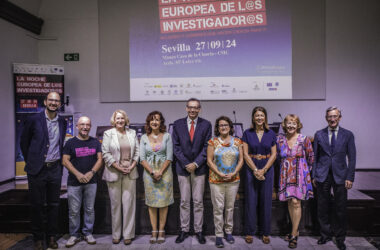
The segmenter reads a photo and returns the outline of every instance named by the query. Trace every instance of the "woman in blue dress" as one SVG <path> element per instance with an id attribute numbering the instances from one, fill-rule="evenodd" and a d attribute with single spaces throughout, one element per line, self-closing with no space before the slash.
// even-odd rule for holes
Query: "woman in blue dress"
<path id="1" fill-rule="evenodd" d="M 265 108 L 258 106 L 253 109 L 252 114 L 252 124 L 251 128 L 246 130 L 243 135 L 243 149 L 244 159 L 246 164 L 245 171 L 245 231 L 246 235 L 245 240 L 249 244 L 253 242 L 253 237 L 257 230 L 256 223 L 259 226 L 258 231 L 262 238 L 263 243 L 270 244 L 270 233 L 272 201 L 273 178 L 274 172 L 272 166 L 276 158 L 276 135 L 273 131 L 269 129 L 267 118 L 267 113 Z"/>
<path id="2" fill-rule="evenodd" d="M 168 210 L 168 206 L 174 203 L 173 194 L 173 176 L 171 167 L 171 163 L 173 159 L 173 145 L 171 135 L 166 132 L 165 120 L 160 111 L 154 111 L 147 115 L 145 129 L 147 133 L 141 137 L 140 146 L 140 161 L 145 170 L 143 176 L 145 192 L 145 202 L 148 207 L 149 214 L 152 227 L 152 236 L 149 243 L 163 243 L 165 240 L 165 233 L 164 229 L 166 222 Z M 159 212 L 159 226 L 157 229 L 157 218 Z"/>

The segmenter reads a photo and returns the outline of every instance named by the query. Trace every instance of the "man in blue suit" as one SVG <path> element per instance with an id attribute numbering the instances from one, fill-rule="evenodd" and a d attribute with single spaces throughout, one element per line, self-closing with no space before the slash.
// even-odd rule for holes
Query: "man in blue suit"
<path id="1" fill-rule="evenodd" d="M 334 231 L 336 238 L 337 247 L 342 250 L 346 249 L 345 243 L 346 229 L 346 217 L 347 195 L 347 190 L 352 188 L 355 173 L 356 155 L 354 136 L 352 132 L 339 126 L 342 115 L 338 107 L 331 107 L 326 110 L 326 119 L 329 126 L 321 130 L 317 131 L 314 137 L 314 148 L 315 160 L 313 164 L 312 174 L 313 184 L 317 187 L 318 201 L 318 218 L 320 225 L 321 238 L 318 240 L 318 244 L 324 244 L 332 239 L 332 231 L 329 219 L 329 215 L 331 195 L 331 187 L 333 188 L 334 198 L 334 204 L 336 208 L 334 216 L 336 219 L 336 228 Z"/>
<path id="2" fill-rule="evenodd" d="M 59 94 L 55 92 L 50 92 L 44 101 L 45 109 L 43 112 L 33 115 L 27 119 L 21 137 L 20 146 L 26 163 L 25 170 L 27 173 L 31 207 L 31 227 L 34 238 L 35 249 L 43 249 L 43 242 L 44 234 L 42 225 L 45 217 L 44 208 L 45 202 L 47 205 L 47 230 L 46 234 L 48 247 L 55 249 L 58 247 L 55 237 L 58 232 L 58 225 L 60 194 L 62 171 L 61 159 L 64 140 L 66 132 L 66 123 L 63 117 L 58 116 L 57 112 L 61 104 L 61 100 Z"/>
<path id="3" fill-rule="evenodd" d="M 205 178 L 208 168 L 206 164 L 208 142 L 211 137 L 212 129 L 210 121 L 198 117 L 201 107 L 200 101 L 196 98 L 190 98 L 187 102 L 186 110 L 189 115 L 185 118 L 180 119 L 174 122 L 173 134 L 172 134 L 174 149 L 174 154 L 176 158 L 176 170 L 178 177 L 181 198 L 180 205 L 180 211 L 181 231 L 179 235 L 176 239 L 176 243 L 182 243 L 188 236 L 190 228 L 190 200 L 193 199 L 194 215 L 194 230 L 197 238 L 200 244 L 205 244 L 206 240 L 202 233 L 203 219 L 203 198 L 205 182 Z"/>

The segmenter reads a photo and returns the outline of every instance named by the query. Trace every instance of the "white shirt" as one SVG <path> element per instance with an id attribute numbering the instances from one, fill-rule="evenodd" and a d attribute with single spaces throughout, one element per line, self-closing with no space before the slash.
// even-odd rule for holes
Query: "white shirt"
<path id="1" fill-rule="evenodd" d="M 335 136 L 336 141 L 337 139 L 339 128 L 339 126 L 338 126 L 333 130 L 332 128 L 328 127 L 328 133 L 329 143 L 331 146 L 332 133 L 334 130 Z"/>
<path id="2" fill-rule="evenodd" d="M 198 116 L 196 119 L 192 120 L 188 117 L 187 118 L 188 131 L 190 132 L 191 126 L 191 122 L 194 121 L 194 132 L 197 124 L 198 118 Z"/>

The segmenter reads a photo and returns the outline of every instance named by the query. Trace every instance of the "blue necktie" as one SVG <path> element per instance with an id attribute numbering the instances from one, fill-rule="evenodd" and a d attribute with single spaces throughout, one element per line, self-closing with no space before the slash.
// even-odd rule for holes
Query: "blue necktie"
<path id="1" fill-rule="evenodd" d="M 335 130 L 331 130 L 332 135 L 331 139 L 331 143 L 330 148 L 331 146 L 331 150 L 333 153 L 336 143 L 336 141 Z"/>

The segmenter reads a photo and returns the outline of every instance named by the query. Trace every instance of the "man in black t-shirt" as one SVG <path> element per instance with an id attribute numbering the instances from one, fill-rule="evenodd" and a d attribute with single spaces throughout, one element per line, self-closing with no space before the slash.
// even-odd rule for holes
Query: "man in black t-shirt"
<path id="1" fill-rule="evenodd" d="M 78 130 L 78 135 L 70 139 L 66 144 L 63 150 L 63 154 L 62 161 L 64 166 L 68 169 L 69 173 L 67 184 L 69 215 L 69 228 L 70 238 L 66 243 L 66 247 L 71 247 L 80 241 L 80 211 L 83 200 L 84 206 L 84 219 L 82 231 L 84 238 L 88 244 L 96 244 L 96 241 L 92 235 L 93 228 L 95 217 L 94 208 L 97 186 L 96 172 L 99 170 L 102 165 L 102 161 L 101 144 L 97 139 L 89 136 L 89 134 L 91 127 L 91 120 L 87 117 L 83 116 L 79 118 L 76 126 Z"/>

